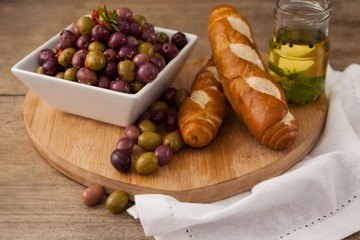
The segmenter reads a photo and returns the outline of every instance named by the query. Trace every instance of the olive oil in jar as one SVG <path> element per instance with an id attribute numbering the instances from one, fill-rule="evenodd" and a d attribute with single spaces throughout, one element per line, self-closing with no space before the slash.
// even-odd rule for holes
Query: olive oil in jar
<path id="1" fill-rule="evenodd" d="M 274 11 L 274 15 L 276 20 L 275 30 L 270 43 L 269 63 L 268 64 L 270 74 L 279 82 L 283 89 L 288 103 L 291 105 L 300 105 L 315 101 L 323 94 L 325 86 L 326 71 L 328 63 L 330 48 L 330 44 L 328 36 L 328 28 L 331 11 L 331 5 L 329 0 L 277 0 Z"/>
<path id="2" fill-rule="evenodd" d="M 278 35 L 274 35 L 270 43 L 269 66 L 269 72 L 281 85 L 284 91 L 287 100 L 289 104 L 298 105 L 314 101 L 320 97 L 324 91 L 326 72 L 329 55 L 330 46 L 329 39 L 319 31 L 314 32 L 306 30 L 286 30 L 282 29 Z"/>

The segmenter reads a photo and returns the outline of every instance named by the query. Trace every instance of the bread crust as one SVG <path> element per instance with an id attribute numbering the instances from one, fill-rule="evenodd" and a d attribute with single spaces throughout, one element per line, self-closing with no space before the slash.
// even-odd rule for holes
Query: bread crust
<path id="1" fill-rule="evenodd" d="M 213 62 L 211 58 L 207 63 L 197 74 L 191 86 L 191 96 L 183 101 L 179 110 L 178 117 L 179 126 L 184 142 L 188 145 L 195 148 L 201 148 L 207 146 L 215 137 L 225 116 L 226 108 L 226 99 L 222 91 L 222 87 L 219 81 L 218 74 Z"/>
<path id="2" fill-rule="evenodd" d="M 213 54 L 215 65 L 218 70 L 223 90 L 226 97 L 237 114 L 247 127 L 252 135 L 260 142 L 272 149 L 279 150 L 287 148 L 294 144 L 298 136 L 298 123 L 291 114 L 288 107 L 284 93 L 281 87 L 271 76 L 267 71 L 255 44 L 249 23 L 246 20 L 236 9 L 228 5 L 219 5 L 209 14 L 208 29 L 209 39 Z"/>

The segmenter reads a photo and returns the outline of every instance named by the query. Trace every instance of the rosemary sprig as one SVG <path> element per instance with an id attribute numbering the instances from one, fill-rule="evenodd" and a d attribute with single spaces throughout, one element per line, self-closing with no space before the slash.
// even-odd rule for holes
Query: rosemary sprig
<path id="1" fill-rule="evenodd" d="M 105 4 L 103 9 L 102 10 L 99 6 L 98 8 L 98 11 L 99 15 L 102 19 L 102 21 L 109 24 L 117 31 L 119 31 L 118 24 L 116 20 L 118 16 L 115 9 L 113 11 L 109 13 L 107 10 L 106 5 Z"/>

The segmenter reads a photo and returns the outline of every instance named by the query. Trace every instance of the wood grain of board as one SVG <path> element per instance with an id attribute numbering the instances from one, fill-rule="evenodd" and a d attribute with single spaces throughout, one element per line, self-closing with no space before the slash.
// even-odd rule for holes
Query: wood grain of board
<path id="1" fill-rule="evenodd" d="M 327 101 L 325 95 L 313 103 L 297 107 L 291 107 L 291 111 L 300 124 L 300 134 L 296 143 L 289 149 L 281 151 L 274 151 L 260 144 L 251 136 L 246 128 L 234 112 L 230 110 L 221 127 L 215 140 L 205 148 L 195 150 L 185 145 L 181 151 L 174 154 L 171 162 L 167 165 L 159 168 L 153 173 L 149 175 L 139 175 L 133 169 L 128 173 L 120 173 L 111 166 L 110 155 L 113 150 L 118 139 L 122 136 L 124 128 L 58 111 L 52 108 L 43 101 L 33 92 L 29 91 L 26 96 L 24 104 L 24 118 L 28 133 L 33 144 L 47 162 L 59 171 L 70 178 L 86 186 L 95 183 L 102 184 L 108 192 L 118 189 L 126 191 L 132 201 L 135 194 L 156 193 L 171 195 L 181 201 L 205 203 L 223 199 L 248 190 L 256 184 L 267 179 L 280 175 L 300 161 L 311 149 L 317 141 L 322 131 L 327 111 Z M 194 76 L 207 59 L 196 59 L 187 62 L 173 86 L 189 88 Z M 133 154 L 133 160 L 143 151 L 137 146 Z"/>

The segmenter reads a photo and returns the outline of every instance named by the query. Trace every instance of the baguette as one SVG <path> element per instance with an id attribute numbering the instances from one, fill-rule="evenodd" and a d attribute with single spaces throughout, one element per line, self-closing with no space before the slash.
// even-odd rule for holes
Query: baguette
<path id="1" fill-rule="evenodd" d="M 219 5 L 213 9 L 209 16 L 208 27 L 209 41 L 213 54 L 215 65 L 218 70 L 223 90 L 232 107 L 249 130 L 249 131 L 258 141 L 272 149 L 279 150 L 290 147 L 296 140 L 298 136 L 298 125 L 288 108 L 284 93 L 280 85 L 267 72 L 256 47 L 250 26 L 244 17 L 231 6 L 227 5 Z"/>
<path id="2" fill-rule="evenodd" d="M 207 63 L 196 75 L 191 87 L 191 93 L 190 97 L 183 101 L 179 110 L 178 117 L 179 126 L 184 142 L 191 147 L 198 148 L 204 147 L 210 143 L 215 137 L 225 116 L 226 108 L 226 99 L 222 91 L 222 90 L 217 71 L 211 58 Z"/>

